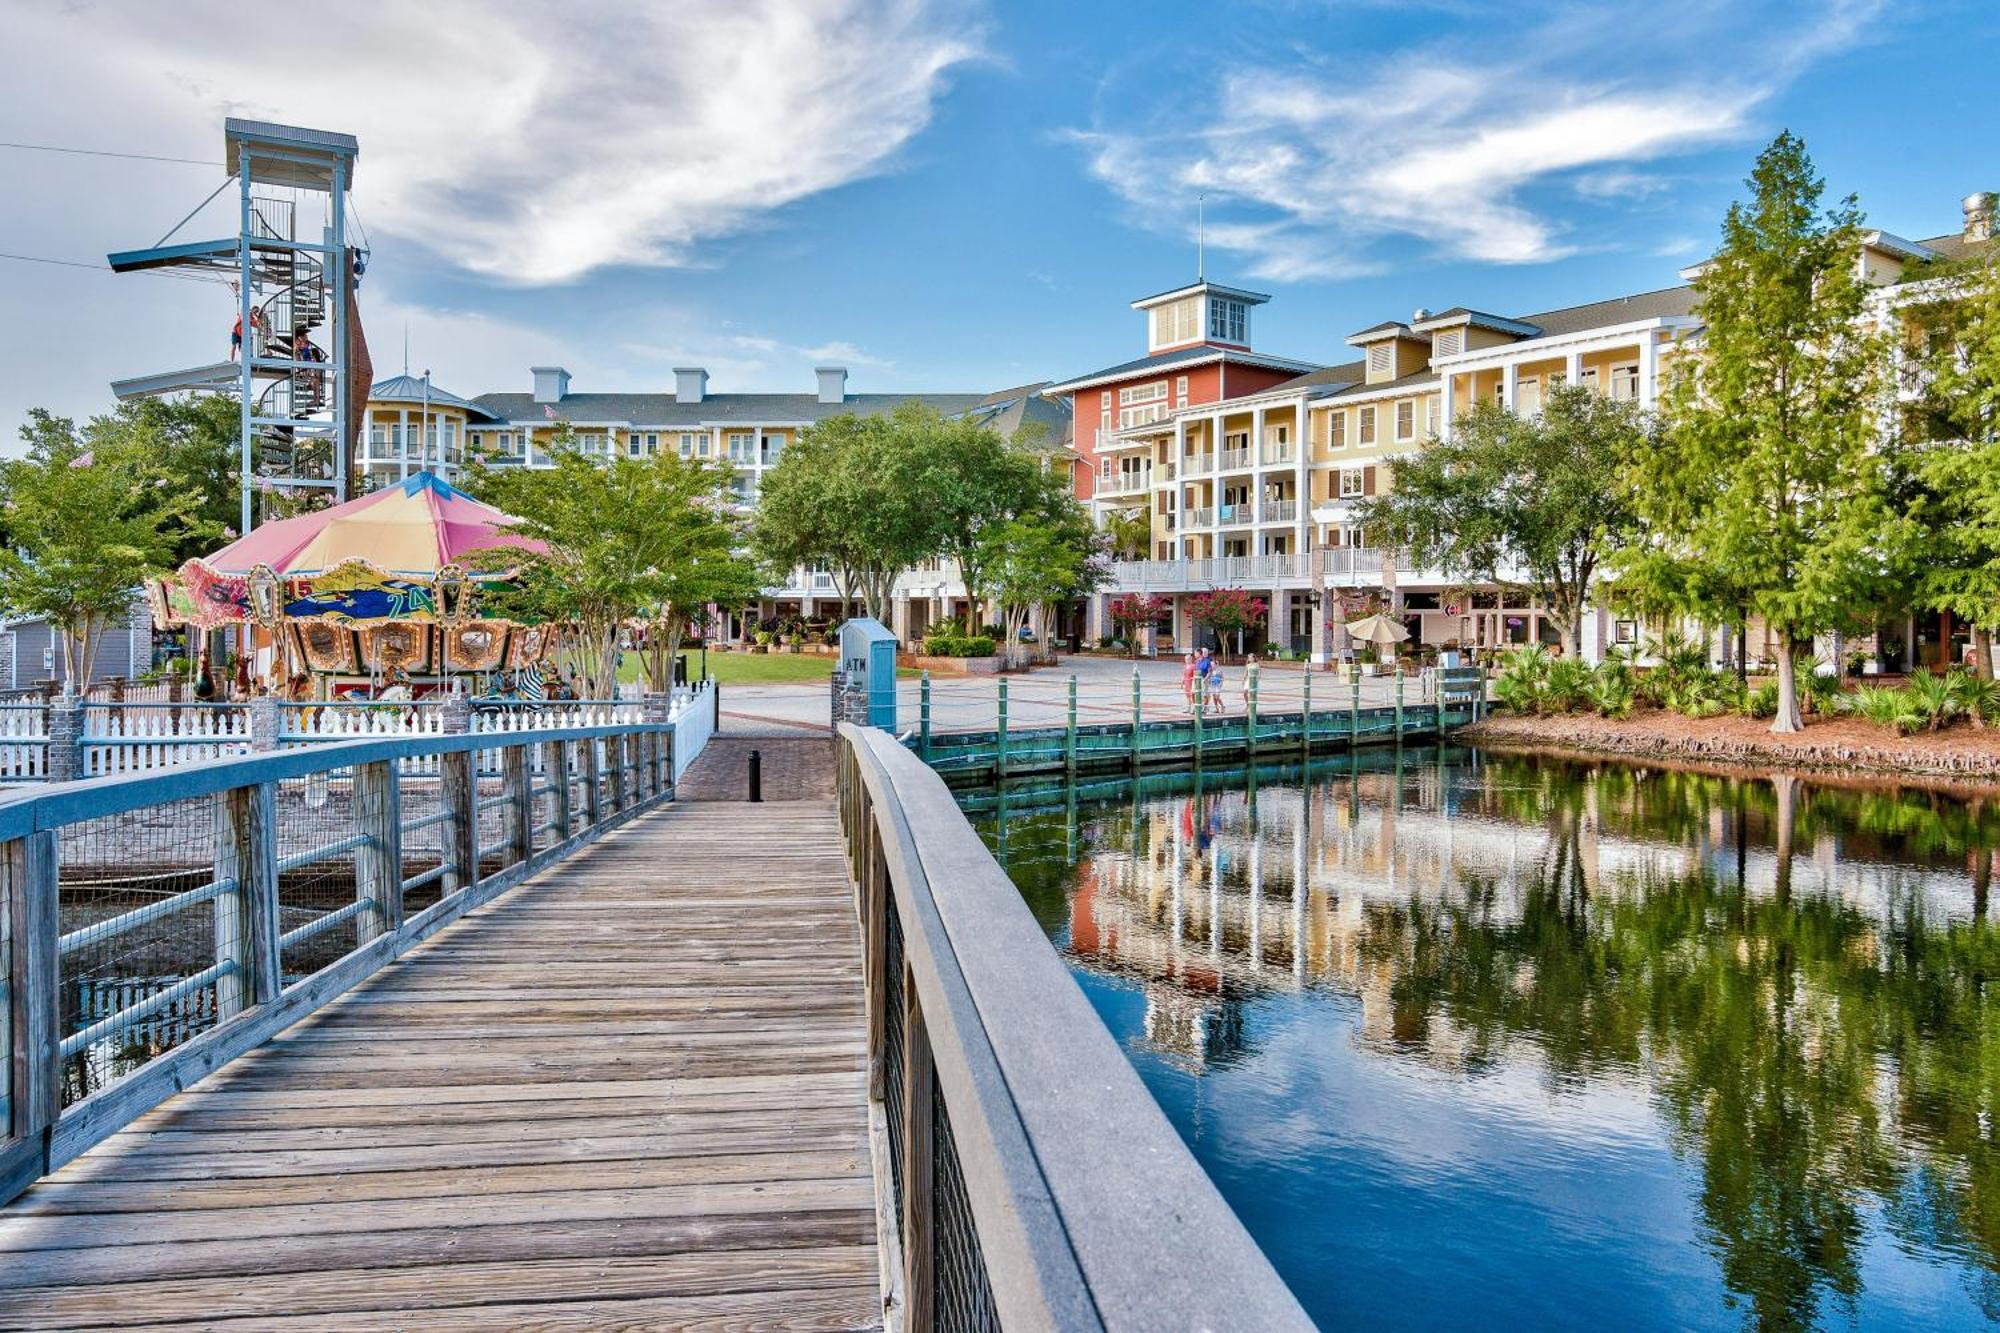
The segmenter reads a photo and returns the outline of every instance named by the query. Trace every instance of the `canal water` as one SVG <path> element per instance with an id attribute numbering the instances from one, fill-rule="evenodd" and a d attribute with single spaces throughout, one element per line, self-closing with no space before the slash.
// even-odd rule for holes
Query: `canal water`
<path id="1" fill-rule="evenodd" d="M 1977 1328 L 2000 1317 L 2000 1066 L 2000 937 L 1986 903 L 2000 800 L 1458 751 L 1370 753 L 1298 769 L 961 794 L 961 800 L 1161 1105 L 1307 1308 L 1325 1327 L 1393 1329 Z"/>

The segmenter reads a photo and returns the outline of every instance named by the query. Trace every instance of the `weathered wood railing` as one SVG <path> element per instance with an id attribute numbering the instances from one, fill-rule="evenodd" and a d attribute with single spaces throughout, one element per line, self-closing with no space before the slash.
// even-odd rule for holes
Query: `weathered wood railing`
<path id="1" fill-rule="evenodd" d="M 674 771 L 686 755 L 671 721 L 460 735 L 424 735 L 332 742 L 121 777 L 19 790 L 0 800 L 0 1057 L 0 1203 L 197 1079 L 267 1039 L 458 917 L 642 810 L 671 798 Z"/>
<path id="2" fill-rule="evenodd" d="M 1165 1117 L 1046 939 L 1026 905 L 956 807 L 941 778 L 884 732 L 843 724 L 838 741 L 838 793 L 865 941 L 871 1098 L 881 1109 L 880 1155 L 887 1159 L 883 1236 L 890 1301 L 902 1301 L 908 1329 L 1307 1329 L 1312 1324 Z"/>

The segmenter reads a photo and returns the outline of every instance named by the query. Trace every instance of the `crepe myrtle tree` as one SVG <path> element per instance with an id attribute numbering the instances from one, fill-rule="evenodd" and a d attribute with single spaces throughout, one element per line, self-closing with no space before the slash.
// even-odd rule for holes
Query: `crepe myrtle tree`
<path id="1" fill-rule="evenodd" d="M 730 499 L 734 468 L 725 460 L 683 459 L 671 452 L 640 460 L 619 455 L 604 460 L 583 453 L 565 422 L 550 440 L 551 468 L 491 468 L 476 462 L 466 475 L 467 490 L 515 518 L 507 530 L 539 543 L 540 549 L 524 556 L 517 581 L 490 594 L 490 609 L 522 618 L 567 622 L 570 655 L 587 696 L 614 697 L 621 636 L 629 625 L 646 622 L 675 607 L 705 605 L 713 593 L 755 580 L 751 564 L 734 555 L 741 532 Z"/>
<path id="2" fill-rule="evenodd" d="M 1187 602 L 1190 618 L 1195 624 L 1213 630 L 1221 641 L 1231 634 L 1238 635 L 1238 648 L 1240 652 L 1242 633 L 1264 622 L 1268 612 L 1268 602 L 1242 589 L 1224 588 L 1192 595 Z"/>
<path id="3" fill-rule="evenodd" d="M 1140 629 L 1153 624 L 1171 609 L 1171 600 L 1158 594 L 1135 593 L 1122 595 L 1113 599 L 1109 607 L 1110 619 L 1123 633 L 1129 645 L 1131 654 L 1136 659 L 1139 653 Z"/>
<path id="4" fill-rule="evenodd" d="M 1094 529 L 1082 506 L 1071 500 L 1067 507 L 1032 519 L 1020 518 L 986 529 L 979 558 L 990 581 L 990 589 L 1001 610 L 1005 660 L 1015 660 L 1021 633 L 1035 610 L 1090 595 L 1108 576 L 1104 534 Z"/>

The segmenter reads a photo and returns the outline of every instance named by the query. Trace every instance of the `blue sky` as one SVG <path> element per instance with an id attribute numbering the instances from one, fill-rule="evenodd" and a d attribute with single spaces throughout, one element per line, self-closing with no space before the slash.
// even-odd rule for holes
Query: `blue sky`
<path id="1" fill-rule="evenodd" d="M 809 389 L 815 361 L 847 362 L 852 389 L 981 389 L 1081 372 L 1143 350 L 1130 299 L 1192 277 L 1195 197 L 1207 195 L 1210 276 L 1274 293 L 1256 328 L 1260 348 L 1307 360 L 1345 359 L 1344 334 L 1422 304 L 1523 312 L 1666 285 L 1706 246 L 1758 147 L 1786 125 L 1803 134 L 1835 191 L 1857 191 L 1875 224 L 1912 237 L 1956 229 L 1961 195 L 2000 184 L 1991 70 L 2000 54 L 2000 14 L 1991 3 L 1886 4 L 1873 0 L 1572 6 L 1310 0 L 1132 6 L 920 0 L 699 0 L 550 7 L 442 0 L 423 7 L 357 2 L 317 68 L 282 75 L 285 51 L 225 46 L 229 4 L 192 0 L 156 11 L 85 4 L 18 5 L 9 22 L 37 57 L 0 94 L 6 140 L 214 160 L 227 113 L 353 131 L 363 144 L 356 203 L 375 251 L 363 302 L 379 371 L 396 370 L 407 323 L 412 364 L 457 393 L 526 388 L 530 362 L 561 361 L 582 389 L 664 388 L 675 364 L 707 364 L 714 389 Z M 0 260 L 0 428 L 36 403 L 75 413 L 100 409 L 107 380 L 217 356 L 234 313 L 226 289 Z M 219 181 L 219 168 L 0 150 L 0 251 L 83 261 L 152 241 Z"/>

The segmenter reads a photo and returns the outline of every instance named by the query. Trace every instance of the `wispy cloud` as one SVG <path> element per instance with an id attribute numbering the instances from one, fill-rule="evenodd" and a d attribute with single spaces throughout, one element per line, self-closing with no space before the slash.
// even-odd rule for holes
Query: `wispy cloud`
<path id="1" fill-rule="evenodd" d="M 1509 264 L 1551 261 L 1580 249 L 1546 190 L 1616 208 L 1671 188 L 1652 165 L 1755 133 L 1759 107 L 1811 64 L 1859 42 L 1884 0 L 1820 0 L 1802 17 L 1797 6 L 1693 0 L 1671 12 L 1573 4 L 1538 22 L 1522 22 L 1518 6 L 1490 12 L 1469 25 L 1477 40 L 1447 38 L 1384 52 L 1295 50 L 1284 65 L 1243 63 L 1219 79 L 1152 78 L 1149 85 L 1174 89 L 1170 104 L 1128 103 L 1076 136 L 1094 173 L 1127 202 L 1143 225 L 1191 233 L 1196 195 L 1208 197 L 1210 244 L 1245 254 L 1255 275 L 1280 280 L 1351 275 L 1378 270 L 1386 238 L 1412 238 L 1443 258 Z M 1189 90 L 1214 87 L 1213 100 L 1188 102 Z"/>
<path id="2" fill-rule="evenodd" d="M 190 109 L 270 118 L 357 133 L 363 149 L 357 177 L 369 226 L 414 239 L 446 261 L 507 283 L 562 283 L 609 264 L 674 265 L 698 261 L 701 242 L 751 226 L 779 207 L 891 168 L 900 149 L 925 128 L 954 68 L 979 56 L 984 36 L 970 0 L 611 0 L 586 6 L 495 5 L 474 0 L 353 0 L 331 21 L 313 24 L 282 9 L 249 14 L 235 0 L 189 0 L 169 5 L 15 6 L 9 16 L 10 46 L 64 66 L 62 84 L 153 107 L 168 124 L 187 120 Z"/>

